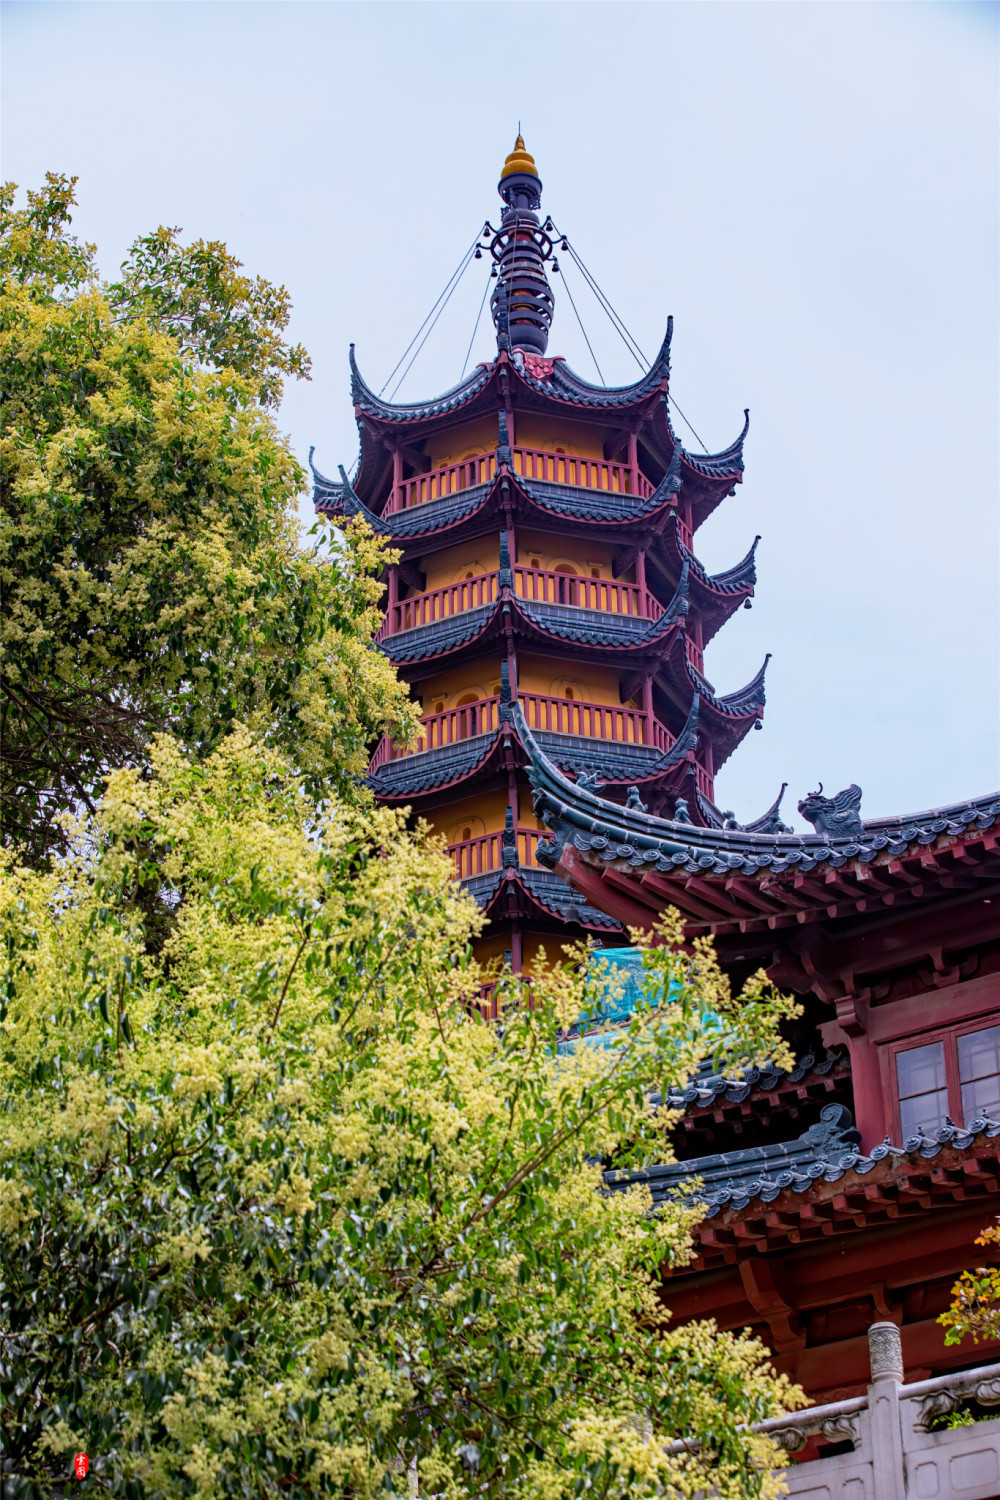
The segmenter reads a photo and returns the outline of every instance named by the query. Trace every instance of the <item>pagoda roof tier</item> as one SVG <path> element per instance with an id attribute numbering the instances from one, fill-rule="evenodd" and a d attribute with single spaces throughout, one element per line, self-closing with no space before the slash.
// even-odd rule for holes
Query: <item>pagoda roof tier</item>
<path id="1" fill-rule="evenodd" d="M 679 630 L 666 641 L 655 671 L 654 680 L 678 706 L 691 704 L 687 714 L 696 706 L 698 733 L 712 742 L 715 773 L 721 768 L 753 726 L 761 722 L 766 701 L 765 681 L 770 652 L 749 683 L 731 693 L 719 695 L 694 663 L 695 648 L 686 630 Z"/>
<path id="2" fill-rule="evenodd" d="M 732 614 L 753 597 L 756 583 L 756 552 L 761 536 L 756 536 L 749 550 L 736 565 L 711 575 L 683 540 L 681 519 L 674 509 L 668 514 L 665 525 L 649 546 L 649 559 L 655 567 L 662 569 L 668 580 L 677 580 L 684 569 L 688 568 L 690 596 L 702 623 L 703 646 L 707 646 Z"/>
<path id="3" fill-rule="evenodd" d="M 479 649 L 491 641 L 512 635 L 561 654 L 599 658 L 614 656 L 615 662 L 630 666 L 647 662 L 651 669 L 667 658 L 666 640 L 682 630 L 689 606 L 686 577 L 682 578 L 670 603 L 657 619 L 653 619 L 526 599 L 514 592 L 509 569 L 500 568 L 500 596 L 493 602 L 385 637 L 379 647 L 398 666 L 428 662 L 436 672 L 443 658 L 452 663 L 464 652 Z"/>
<path id="4" fill-rule="evenodd" d="M 516 472 L 515 456 L 521 451 L 510 447 L 505 431 L 500 432 L 492 478 L 461 489 L 451 487 L 459 481 L 449 468 L 428 472 L 427 479 L 437 474 L 444 494 L 386 514 L 391 494 L 389 432 L 373 429 L 370 416 L 360 421 L 361 451 L 353 481 L 342 470 L 339 483 L 323 475 L 312 465 L 315 507 L 323 514 L 337 515 L 360 511 L 374 528 L 398 540 L 446 532 L 451 537 L 463 521 L 487 504 L 490 492 L 501 478 L 521 489 L 521 500 L 540 517 L 590 526 L 619 528 L 651 520 L 668 507 L 677 505 L 680 494 L 691 506 L 692 528 L 696 529 L 743 477 L 742 451 L 749 417 L 737 441 L 717 455 L 691 455 L 672 431 L 666 399 L 661 397 L 650 406 L 640 433 L 653 473 L 651 493 L 632 493 L 527 477 Z M 469 416 L 505 415 L 495 393 Z M 409 452 L 421 438 L 411 432 L 407 445 Z M 432 427 L 436 436 L 441 429 L 439 418 Z"/>
<path id="5" fill-rule="evenodd" d="M 387 761 L 368 776 L 368 783 L 381 802 L 400 803 L 421 799 L 439 800 L 440 794 L 470 783 L 480 782 L 513 768 L 527 765 L 527 756 L 514 737 L 505 734 L 502 726 L 491 733 L 477 735 L 461 741 Z"/>
<path id="6" fill-rule="evenodd" d="M 535 739 L 557 766 L 573 776 L 598 775 L 603 792 L 624 797 L 634 785 L 650 800 L 668 802 L 689 793 L 689 780 L 696 772 L 698 703 L 696 699 L 682 732 L 667 751 L 650 745 L 535 730 Z M 380 801 L 393 803 L 438 802 L 443 794 L 490 780 L 513 769 L 526 769 L 532 762 L 508 715 L 495 731 L 384 762 L 367 779 Z"/>
<path id="7" fill-rule="evenodd" d="M 582 900 L 568 884 L 550 872 L 522 866 L 470 877 L 462 881 L 463 888 L 471 894 L 489 919 L 519 918 L 539 922 L 557 931 L 574 922 L 591 931 L 619 934 L 623 928 L 617 920 Z"/>
<path id="8" fill-rule="evenodd" d="M 405 426 L 411 430 L 440 430 L 441 419 L 459 411 L 473 415 L 504 405 L 508 394 L 516 395 L 515 404 L 526 410 L 551 411 L 560 405 L 596 411 L 611 410 L 619 413 L 658 399 L 668 386 L 673 322 L 670 317 L 661 347 L 649 370 L 635 383 L 614 388 L 593 384 L 574 372 L 561 357 L 542 359 L 501 350 L 493 361 L 481 364 L 462 382 L 431 400 L 397 404 L 385 401 L 368 386 L 358 368 L 353 342 L 350 347 L 351 393 L 356 410 L 366 421 L 389 428 Z"/>

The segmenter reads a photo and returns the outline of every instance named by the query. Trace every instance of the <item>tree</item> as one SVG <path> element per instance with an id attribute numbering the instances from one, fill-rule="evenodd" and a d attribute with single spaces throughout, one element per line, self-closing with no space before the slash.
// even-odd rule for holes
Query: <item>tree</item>
<path id="1" fill-rule="evenodd" d="M 646 955 L 645 999 L 612 1048 L 557 1055 L 555 1034 L 596 1001 L 585 952 L 535 979 L 530 1007 L 508 979 L 501 1026 L 481 1021 L 476 1004 L 483 978 L 469 952 L 484 918 L 456 884 L 444 852 L 405 831 L 402 815 L 331 796 L 320 804 L 274 750 L 239 726 L 200 764 L 168 737 L 153 738 L 148 769 L 113 772 L 99 807 L 67 832 L 67 858 L 49 871 L 4 864 L 0 918 L 7 953 L 2 1062 L 6 1153 L 0 1207 L 5 1242 L 2 1329 L 6 1496 L 61 1494 L 77 1450 L 87 1451 L 101 1493 L 126 1497 L 373 1496 L 384 1492 L 444 1497 L 681 1497 L 709 1491 L 722 1499 L 777 1494 L 778 1447 L 750 1428 L 799 1400 L 756 1341 L 699 1323 L 667 1330 L 654 1283 L 661 1265 L 686 1261 L 698 1205 L 676 1201 L 654 1216 L 646 1190 L 603 1191 L 600 1163 L 665 1159 L 664 1121 L 648 1100 L 712 1051 L 724 1065 L 781 1053 L 776 1022 L 788 1010 L 760 977 L 734 1000 L 707 946 L 686 953 L 669 925 Z"/>
<path id="2" fill-rule="evenodd" d="M 70 803 L 92 810 L 105 777 L 115 767 L 143 764 L 150 734 L 167 730 L 200 755 L 213 749 L 238 719 L 281 746 L 315 783 L 347 787 L 365 768 L 368 746 L 392 720 L 405 737 L 413 711 L 387 660 L 372 649 L 380 588 L 374 578 L 387 557 L 364 527 L 351 526 L 331 558 L 300 539 L 294 504 L 305 477 L 273 420 L 284 377 L 308 374 L 307 356 L 281 339 L 291 308 L 286 290 L 246 277 L 221 243 L 179 244 L 177 231 L 162 229 L 134 244 L 116 283 L 101 283 L 95 271 L 95 249 L 69 234 L 74 182 L 53 175 L 16 210 L 12 185 L 0 192 L 0 333 L 6 385 L 0 451 L 0 575 L 4 598 L 0 706 L 3 764 L 0 798 L 5 836 L 35 862 L 62 848 L 59 817 Z"/>
<path id="3" fill-rule="evenodd" d="M 947 1329 L 945 1345 L 959 1344 L 965 1336 L 971 1335 L 974 1341 L 1000 1339 L 1000 1266 L 991 1265 L 964 1272 L 953 1287 L 951 1307 L 937 1319 Z M 1000 1252 L 1000 1221 L 987 1227 L 974 1243 L 984 1247 L 997 1247 L 996 1253 Z"/>

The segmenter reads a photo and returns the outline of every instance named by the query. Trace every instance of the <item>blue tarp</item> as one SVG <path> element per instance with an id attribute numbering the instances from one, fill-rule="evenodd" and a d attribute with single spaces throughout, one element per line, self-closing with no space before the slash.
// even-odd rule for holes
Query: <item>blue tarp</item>
<path id="1" fill-rule="evenodd" d="M 557 1043 L 557 1052 L 566 1055 L 583 1046 L 605 1049 L 615 1045 L 643 995 L 643 950 L 634 946 L 600 950 L 592 955 L 588 968 L 588 979 L 595 993 L 591 1007 L 577 1018 L 575 1029 L 581 1034 Z M 704 1012 L 703 1021 L 710 1026 L 720 1024 L 714 1012 Z"/>

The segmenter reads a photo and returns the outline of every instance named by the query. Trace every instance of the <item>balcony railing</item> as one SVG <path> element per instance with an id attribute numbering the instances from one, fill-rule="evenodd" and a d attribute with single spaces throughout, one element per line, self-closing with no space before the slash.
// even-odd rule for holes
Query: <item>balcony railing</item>
<path id="1" fill-rule="evenodd" d="M 534 730 L 623 744 L 651 746 L 663 752 L 669 750 L 675 738 L 659 721 L 640 710 L 521 691 L 517 694 L 528 725 Z M 421 734 L 412 749 L 395 746 L 389 736 L 383 737 L 370 763 L 369 772 L 373 773 L 386 763 L 429 750 L 438 749 L 483 734 L 494 733 L 499 726 L 499 697 L 494 695 L 470 704 L 423 716 Z"/>
<path id="2" fill-rule="evenodd" d="M 640 710 L 539 694 L 520 692 L 518 696 L 529 727 L 534 730 L 626 744 L 649 745 L 662 751 L 669 750 L 675 739 L 663 725 Z"/>
<path id="3" fill-rule="evenodd" d="M 420 721 L 423 730 L 411 749 L 395 746 L 389 736 L 384 736 L 369 765 L 369 773 L 374 773 L 381 765 L 410 755 L 444 747 L 483 734 L 495 732 L 499 725 L 499 697 L 494 695 L 470 704 L 423 716 Z"/>
<path id="4" fill-rule="evenodd" d="M 502 868 L 503 833 L 498 831 L 477 836 L 448 846 L 448 852 L 454 861 L 457 875 L 461 878 L 468 878 Z M 518 827 L 515 831 L 519 863 L 523 866 L 536 867 L 535 851 L 538 840 L 546 837 L 546 830 Z"/>
<path id="5" fill-rule="evenodd" d="M 513 569 L 515 595 L 527 600 L 647 619 L 657 619 L 663 608 L 653 594 L 637 585 L 518 565 Z M 430 624 L 445 618 L 494 602 L 499 594 L 498 572 L 488 572 L 422 593 L 392 605 L 375 638 L 380 641 L 391 635 Z"/>
<path id="6" fill-rule="evenodd" d="M 376 635 L 376 640 L 380 641 L 391 635 L 430 624 L 442 619 L 491 603 L 498 597 L 498 572 L 490 572 L 422 593 L 398 602 L 389 608 L 385 620 Z"/>
<path id="7" fill-rule="evenodd" d="M 518 474 L 538 481 L 599 490 L 621 494 L 637 494 L 646 499 L 652 492 L 653 486 L 639 470 L 618 462 L 585 458 L 542 450 L 514 447 L 512 451 L 513 469 Z M 395 487 L 390 504 L 391 512 L 407 509 L 449 496 L 492 480 L 496 473 L 496 454 L 491 452 L 438 468 L 402 481 Z"/>
<path id="8" fill-rule="evenodd" d="M 651 593 L 636 585 L 586 577 L 563 572 L 519 566 L 514 568 L 515 594 L 530 600 L 650 619 L 658 618 L 663 608 Z"/>

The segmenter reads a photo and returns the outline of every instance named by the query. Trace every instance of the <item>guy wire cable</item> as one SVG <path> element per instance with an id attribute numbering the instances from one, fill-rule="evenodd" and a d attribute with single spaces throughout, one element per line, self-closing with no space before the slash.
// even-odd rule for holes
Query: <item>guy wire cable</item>
<path id="1" fill-rule="evenodd" d="M 380 390 L 379 395 L 383 394 L 409 353 L 441 301 L 445 296 L 455 279 L 464 269 L 466 260 L 474 253 L 475 248 L 485 229 L 479 229 L 474 241 L 463 255 L 458 266 L 449 279 L 444 288 L 407 347 Z"/>
<path id="2" fill-rule="evenodd" d="M 706 454 L 709 452 L 707 446 L 693 427 L 680 408 L 673 396 L 668 391 L 667 398 L 670 405 L 672 405 L 699 443 Z"/>
<path id="3" fill-rule="evenodd" d="M 441 315 L 445 309 L 453 293 L 457 288 L 468 266 L 474 257 L 472 250 L 467 253 L 458 275 L 454 280 L 444 300 L 439 308 L 405 370 L 391 393 L 390 400 L 394 398 L 417 358 L 421 352 Z"/>
<path id="4" fill-rule="evenodd" d="M 575 250 L 571 242 L 567 241 L 568 250 L 591 289 L 605 310 L 629 351 L 644 373 L 649 367 L 649 361 L 604 293 Z"/>
<path id="5" fill-rule="evenodd" d="M 649 362 L 639 346 L 611 305 L 609 300 L 601 290 L 593 276 L 589 272 L 566 235 L 560 233 L 551 219 L 553 231 L 565 244 L 573 259 L 604 306 L 608 314 L 616 323 L 624 341 L 626 336 L 633 347 L 630 351 L 644 369 L 649 369 Z M 679 406 L 672 394 L 668 392 L 668 400 L 700 445 L 705 453 L 709 452 L 708 447 Z M 643 357 L 639 362 L 635 351 Z"/>
<path id="6" fill-rule="evenodd" d="M 558 230 L 550 216 L 553 232 L 563 243 L 588 284 L 594 292 L 631 353 L 644 370 L 649 368 L 649 361 L 634 338 L 585 264 L 566 234 Z"/>
<path id="7" fill-rule="evenodd" d="M 588 337 L 574 299 L 568 284 L 565 279 L 565 274 L 563 271 L 563 283 L 584 338 L 598 373 L 602 385 L 606 385 L 606 383 Z"/>
<path id="8" fill-rule="evenodd" d="M 464 377 L 482 315 L 485 304 L 490 288 L 491 276 L 487 274 L 485 288 L 465 358 L 460 376 L 460 382 Z"/>
<path id="9" fill-rule="evenodd" d="M 649 361 L 604 293 L 577 253 L 572 243 L 567 239 L 567 247 L 571 256 L 600 302 L 631 353 L 643 371 L 649 369 Z"/>

